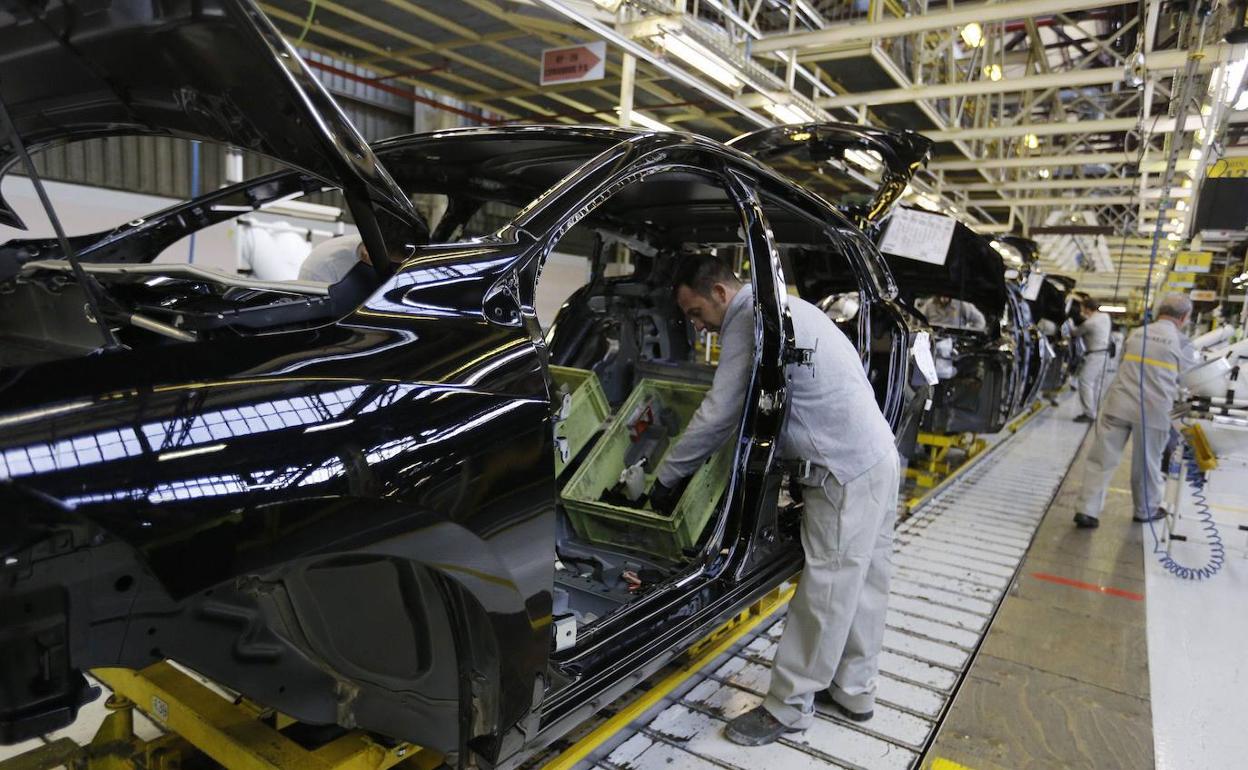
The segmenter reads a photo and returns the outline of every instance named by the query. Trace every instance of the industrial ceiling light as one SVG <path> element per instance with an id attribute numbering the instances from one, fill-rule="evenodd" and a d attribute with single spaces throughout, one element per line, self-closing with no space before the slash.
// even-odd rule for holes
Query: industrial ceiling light
<path id="1" fill-rule="evenodd" d="M 1119 313 L 1125 313 L 1127 309 L 1124 305 L 1100 305 L 1099 308 L 1100 312 L 1112 314 Z"/>
<path id="2" fill-rule="evenodd" d="M 802 124 L 811 122 L 811 117 L 799 108 L 791 104 L 775 102 L 770 102 L 764 105 L 764 109 L 783 124 Z"/>
<path id="3" fill-rule="evenodd" d="M 983 34 L 983 30 L 980 24 L 973 22 L 961 28 L 960 32 L 960 36 L 964 43 L 970 48 L 979 48 L 984 44 L 985 40 Z"/>
<path id="4" fill-rule="evenodd" d="M 1184 200 L 1178 200 L 1176 206 L 1179 211 L 1186 211 L 1188 208 L 1188 203 Z"/>
<path id="5" fill-rule="evenodd" d="M 1027 148 L 1032 149 L 1038 149 L 1040 143 L 1037 135 L 1033 133 L 1027 133 L 1024 138 L 1024 143 Z"/>
<path id="6" fill-rule="evenodd" d="M 633 124 L 661 132 L 669 132 L 674 130 L 672 127 L 658 120 L 634 110 L 629 112 L 629 121 Z M 619 107 L 615 111 L 620 112 Z"/>
<path id="7" fill-rule="evenodd" d="M 986 65 L 983 70 L 984 75 L 993 82 L 1000 81 L 1003 76 L 1001 65 L 993 63 L 995 64 Z"/>
<path id="8" fill-rule="evenodd" d="M 723 59 L 700 44 L 681 33 L 665 33 L 659 38 L 664 49 L 730 90 L 736 90 L 742 87 L 743 81 L 734 74 L 733 68 Z"/>
<path id="9" fill-rule="evenodd" d="M 865 150 L 852 149 L 844 151 L 843 158 L 847 161 L 864 169 L 870 172 L 876 172 L 882 168 L 882 158 L 875 150 Z"/>
<path id="10" fill-rule="evenodd" d="M 1039 171 L 1040 178 L 1045 179 L 1049 179 L 1051 176 L 1051 171 L 1047 168 L 1041 168 Z"/>

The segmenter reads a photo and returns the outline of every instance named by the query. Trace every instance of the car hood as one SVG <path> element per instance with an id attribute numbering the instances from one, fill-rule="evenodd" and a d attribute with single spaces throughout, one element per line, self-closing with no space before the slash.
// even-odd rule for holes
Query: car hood
<path id="1" fill-rule="evenodd" d="M 118 135 L 163 135 L 224 143 L 265 155 L 308 172 L 412 222 L 420 220 L 409 201 L 375 157 L 369 146 L 280 33 L 250 0 L 202 0 L 193 4 L 160 0 L 99 0 L 89 3 L 16 0 L 0 9 L 0 95 L 21 138 L 30 152 L 63 141 Z M 9 170 L 19 159 L 8 131 L 0 135 L 0 175 Z M 25 227 L 11 207 L 0 199 L 0 224 Z"/>
<path id="2" fill-rule="evenodd" d="M 939 265 L 889 254 L 885 255 L 903 297 L 912 302 L 919 296 L 942 295 L 972 302 L 985 314 L 999 317 L 1007 301 L 1007 288 L 1004 265 L 1001 255 L 991 246 L 990 241 L 959 222 L 955 226 L 945 263 Z"/>
<path id="3" fill-rule="evenodd" d="M 787 125 L 760 130 L 739 136 L 727 143 L 733 147 L 771 165 L 778 159 L 792 157 L 804 163 L 819 163 L 833 158 L 842 159 L 847 150 L 873 151 L 879 154 L 884 164 L 882 180 L 866 210 L 858 213 L 861 226 L 874 223 L 884 216 L 901 196 L 918 169 L 927 162 L 932 145 L 930 140 L 915 132 L 907 130 L 892 130 L 853 124 L 825 122 L 800 125 Z"/>

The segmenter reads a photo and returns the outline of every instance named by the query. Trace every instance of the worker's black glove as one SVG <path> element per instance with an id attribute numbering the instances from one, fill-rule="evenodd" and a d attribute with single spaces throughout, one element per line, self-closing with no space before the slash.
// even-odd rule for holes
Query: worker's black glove
<path id="1" fill-rule="evenodd" d="M 679 501 L 688 480 L 683 480 L 671 487 L 666 486 L 660 481 L 656 480 L 649 494 L 649 500 L 650 506 L 655 512 L 670 515 Z"/>

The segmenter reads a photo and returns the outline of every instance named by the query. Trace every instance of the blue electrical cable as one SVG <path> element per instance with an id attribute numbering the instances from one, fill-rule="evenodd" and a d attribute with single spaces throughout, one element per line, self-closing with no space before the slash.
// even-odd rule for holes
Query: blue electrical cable
<path id="1" fill-rule="evenodd" d="M 1189 443 L 1184 445 L 1183 463 L 1190 463 L 1187 467 L 1186 479 L 1192 489 L 1201 526 L 1206 533 L 1210 549 L 1210 557 L 1205 566 L 1198 568 L 1187 567 L 1178 563 L 1164 549 L 1151 517 L 1147 523 L 1154 542 L 1153 553 L 1159 555 L 1160 562 L 1165 569 L 1177 577 L 1188 580 L 1201 580 L 1217 574 L 1224 562 L 1225 550 L 1204 494 L 1206 476 L 1195 465 L 1194 453 Z M 1144 311 L 1141 340 L 1139 390 L 1141 423 L 1140 428 L 1140 448 L 1147 459 L 1148 430 L 1144 404 L 1144 367 L 1147 360 L 1147 335 L 1151 305 L 1150 294 L 1162 230 L 1162 218 L 1159 214 L 1153 236 L 1143 300 Z M 1163 178 L 1162 197 L 1159 203 L 1159 212 L 1164 210 L 1169 199 L 1175 164 L 1177 144 L 1173 148 Z M 1187 103 L 1190 98 L 1189 89 L 1195 73 L 1194 59 L 1189 59 L 1177 119 L 1181 125 L 1186 118 Z M 1148 487 L 1146 483 L 1141 485 L 1143 490 L 1145 516 L 1151 516 L 1153 509 L 1149 500 Z M 1203 41 L 1204 22 L 1201 23 L 1201 37 Z"/>

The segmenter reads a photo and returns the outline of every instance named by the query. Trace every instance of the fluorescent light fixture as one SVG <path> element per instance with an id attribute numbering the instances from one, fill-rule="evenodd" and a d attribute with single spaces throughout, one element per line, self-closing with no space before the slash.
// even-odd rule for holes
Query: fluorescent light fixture
<path id="1" fill-rule="evenodd" d="M 843 152 L 843 157 L 846 161 L 851 163 L 870 172 L 875 172 L 881 169 L 883 164 L 882 159 L 878 152 L 871 150 L 866 150 L 850 149 Z"/>
<path id="2" fill-rule="evenodd" d="M 919 207 L 933 213 L 940 213 L 942 209 L 939 198 L 934 195 L 924 193 L 918 195 L 916 202 Z"/>
<path id="3" fill-rule="evenodd" d="M 986 77 L 992 81 L 996 82 L 1001 80 L 1003 76 L 1001 65 L 993 63 L 995 64 L 986 65 L 983 69 L 983 72 Z"/>
<path id="4" fill-rule="evenodd" d="M 226 443 L 217 443 L 219 444 L 206 445 L 182 450 L 178 450 L 160 453 L 157 458 L 158 461 L 168 461 L 198 455 L 214 453 L 226 449 Z"/>
<path id="5" fill-rule="evenodd" d="M 1189 159 L 1192 161 L 1200 161 L 1203 155 L 1202 149 L 1198 148 L 1193 148 L 1189 154 Z"/>
<path id="6" fill-rule="evenodd" d="M 1223 85 L 1225 100 L 1227 104 L 1232 106 L 1232 109 L 1244 109 L 1240 106 L 1245 100 L 1244 92 L 1248 92 L 1248 87 L 1240 92 L 1240 86 L 1244 81 L 1245 72 L 1248 68 L 1248 53 L 1226 64 L 1223 73 L 1224 80 Z"/>
<path id="7" fill-rule="evenodd" d="M 1184 200 L 1179 200 L 1176 204 L 1177 210 L 1182 211 L 1186 211 L 1188 208 L 1188 203 Z"/>
<path id="8" fill-rule="evenodd" d="M 629 112 L 629 122 L 636 125 L 655 131 L 664 132 L 669 132 L 675 129 L 660 121 L 635 110 Z M 617 107 L 615 112 L 619 113 L 620 109 Z"/>
<path id="9" fill-rule="evenodd" d="M 722 58 L 695 41 L 680 33 L 666 33 L 659 37 L 664 49 L 730 90 L 736 90 L 742 87 L 743 81 L 734 73 L 734 69 Z"/>
<path id="10" fill-rule="evenodd" d="M 1027 133 L 1024 138 L 1024 143 L 1027 148 L 1032 149 L 1037 149 L 1039 146 L 1039 139 L 1037 135 L 1033 133 Z"/>
<path id="11" fill-rule="evenodd" d="M 979 48 L 984 44 L 985 40 L 983 34 L 983 30 L 980 24 L 973 22 L 963 27 L 962 27 L 959 34 L 964 43 L 971 48 Z"/>
<path id="12" fill-rule="evenodd" d="M 340 420 L 332 422 L 322 423 L 306 427 L 303 432 L 306 434 L 329 430 L 347 426 L 354 422 L 354 418 L 347 418 L 349 419 Z"/>
<path id="13" fill-rule="evenodd" d="M 812 118 L 799 108 L 791 104 L 773 102 L 769 102 L 764 105 L 764 110 L 784 124 L 801 124 L 811 122 Z"/>
<path id="14" fill-rule="evenodd" d="M 1041 168 L 1039 171 L 1040 178 L 1045 179 L 1049 179 L 1051 176 L 1051 171 L 1047 168 Z"/>
<path id="15" fill-rule="evenodd" d="M 1122 305 L 1100 305 L 1099 308 L 1100 312 L 1110 313 L 1108 314 L 1125 313 L 1128 309 Z"/>

